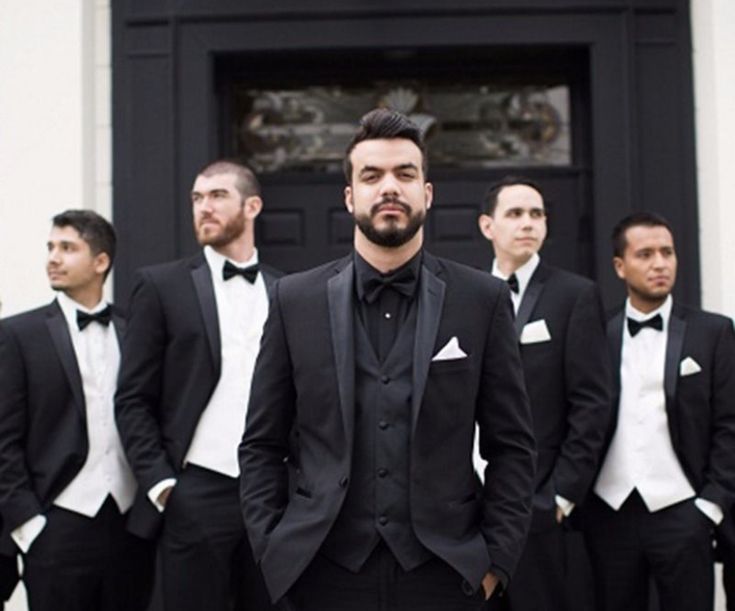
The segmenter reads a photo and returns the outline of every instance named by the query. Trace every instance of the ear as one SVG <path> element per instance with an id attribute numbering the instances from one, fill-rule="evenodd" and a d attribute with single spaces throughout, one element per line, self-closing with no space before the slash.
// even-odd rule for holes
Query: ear
<path id="1" fill-rule="evenodd" d="M 352 215 L 354 211 L 354 207 L 352 190 L 350 186 L 346 186 L 344 190 L 344 200 L 347 211 Z"/>
<path id="2" fill-rule="evenodd" d="M 94 267 L 95 273 L 99 275 L 104 276 L 107 271 L 111 265 L 111 261 L 109 256 L 106 252 L 102 252 L 94 256 Z"/>
<path id="3" fill-rule="evenodd" d="M 244 210 L 246 218 L 250 220 L 254 220 L 260 213 L 262 209 L 263 205 L 262 199 L 258 196 L 249 196 L 244 201 Z"/>
<path id="4" fill-rule="evenodd" d="M 620 257 L 613 257 L 613 264 L 616 274 L 621 280 L 625 280 L 626 275 L 625 274 L 625 267 L 623 259 Z"/>
<path id="5" fill-rule="evenodd" d="M 424 185 L 426 205 L 426 210 L 430 209 L 433 202 L 433 184 L 427 181 Z"/>
<path id="6" fill-rule="evenodd" d="M 479 229 L 482 234 L 487 240 L 492 241 L 493 237 L 493 218 L 489 215 L 485 214 L 481 214 L 478 218 L 478 225 Z"/>

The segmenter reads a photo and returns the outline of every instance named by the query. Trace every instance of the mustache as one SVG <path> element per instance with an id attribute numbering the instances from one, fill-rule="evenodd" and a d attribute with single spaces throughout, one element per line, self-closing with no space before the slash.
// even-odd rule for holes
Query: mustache
<path id="1" fill-rule="evenodd" d="M 406 203 L 402 201 L 397 197 L 392 195 L 386 195 L 381 198 L 381 200 L 373 205 L 370 211 L 371 216 L 374 216 L 379 213 L 381 207 L 388 205 L 400 208 L 406 215 L 410 216 L 411 212 L 410 206 Z"/>

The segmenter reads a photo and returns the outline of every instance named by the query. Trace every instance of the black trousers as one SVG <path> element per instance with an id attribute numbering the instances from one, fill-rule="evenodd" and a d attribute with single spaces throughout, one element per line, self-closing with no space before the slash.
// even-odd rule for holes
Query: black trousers
<path id="1" fill-rule="evenodd" d="M 167 611 L 266 611 L 272 608 L 260 571 L 255 564 L 246 534 L 240 509 L 238 480 L 190 464 L 182 472 L 169 498 L 164 514 L 164 524 L 160 542 L 161 571 L 164 606 Z"/>
<path id="2" fill-rule="evenodd" d="M 17 584 L 19 578 L 18 573 L 18 562 L 16 556 L 7 556 L 0 553 L 0 609 L 3 609 L 2 601 L 7 601 L 11 596 Z"/>
<path id="3" fill-rule="evenodd" d="M 439 559 L 433 559 L 410 571 L 404 571 L 387 546 L 379 543 L 359 573 L 354 573 L 318 554 L 285 598 L 280 608 L 287 611 L 479 611 L 484 606 L 484 589 L 473 591 L 456 571 Z"/>
<path id="4" fill-rule="evenodd" d="M 125 530 L 125 516 L 121 515 L 113 499 L 109 497 L 94 519 L 53 506 L 46 514 L 47 524 L 24 557 L 23 581 L 26 587 L 30 611 L 145 611 L 149 601 L 154 572 L 154 549 L 151 543 L 134 536 Z"/>
<path id="5" fill-rule="evenodd" d="M 661 610 L 668 611 L 709 610 L 713 608 L 714 594 L 714 572 L 712 538 L 713 524 L 696 506 L 691 499 L 655 512 L 649 512 L 638 493 L 634 491 L 617 512 L 613 510 L 593 493 L 585 507 L 585 534 L 592 562 L 598 611 L 647 611 L 649 602 L 649 584 L 653 581 Z"/>

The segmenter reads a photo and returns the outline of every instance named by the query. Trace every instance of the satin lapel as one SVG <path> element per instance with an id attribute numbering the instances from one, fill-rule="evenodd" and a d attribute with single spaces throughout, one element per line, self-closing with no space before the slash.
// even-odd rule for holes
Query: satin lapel
<path id="1" fill-rule="evenodd" d="M 664 386 L 666 398 L 666 405 L 669 422 L 669 428 L 674 446 L 677 447 L 677 415 L 675 407 L 676 388 L 679 375 L 679 364 L 681 360 L 686 324 L 685 320 L 673 308 L 668 325 L 668 334 L 666 348 L 664 379 Z"/>
<path id="2" fill-rule="evenodd" d="M 354 427 L 355 360 L 354 343 L 354 318 L 353 287 L 354 265 L 350 260 L 340 272 L 328 281 L 327 289 L 332 343 L 337 376 L 340 405 L 342 413 L 346 439 L 351 447 Z"/>
<path id="3" fill-rule="evenodd" d="M 620 376 L 623 330 L 624 310 L 622 310 L 607 322 L 607 338 L 613 370 L 614 396 L 613 409 L 617 410 L 619 396 L 620 394 Z"/>
<path id="4" fill-rule="evenodd" d="M 124 318 L 118 314 L 114 313 L 113 316 L 112 321 L 115 331 L 119 346 L 121 345 L 125 328 L 126 326 L 126 322 Z"/>
<path id="5" fill-rule="evenodd" d="M 86 419 L 84 395 L 80 371 L 66 320 L 58 304 L 54 302 L 50 307 L 46 323 L 58 356 L 70 385 L 74 401 L 82 417 Z"/>
<path id="6" fill-rule="evenodd" d="M 548 274 L 540 263 L 531 278 L 525 291 L 516 316 L 514 322 L 516 333 L 519 338 L 525 326 L 529 321 L 544 286 L 544 283 Z"/>
<path id="7" fill-rule="evenodd" d="M 427 379 L 442 313 L 446 284 L 423 264 L 421 271 L 416 329 L 413 359 L 412 428 L 412 432 L 415 428 L 423 398 Z"/>
<path id="8" fill-rule="evenodd" d="M 270 298 L 272 293 L 273 287 L 277 278 L 273 275 L 266 271 L 261 271 L 265 285 L 268 297 Z"/>
<path id="9" fill-rule="evenodd" d="M 192 269 L 191 273 L 198 299 L 214 365 L 218 378 L 221 366 L 221 352 L 220 335 L 216 302 L 213 284 L 209 267 L 206 262 L 206 260 L 202 257 L 199 263 Z"/>

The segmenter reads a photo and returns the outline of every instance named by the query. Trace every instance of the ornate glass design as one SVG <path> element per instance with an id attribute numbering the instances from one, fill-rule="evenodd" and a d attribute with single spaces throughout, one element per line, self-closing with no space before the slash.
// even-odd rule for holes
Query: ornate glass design
<path id="1" fill-rule="evenodd" d="M 235 152 L 261 174 L 286 171 L 339 172 L 344 152 L 360 116 L 376 106 L 393 108 L 409 115 L 426 134 L 431 168 L 455 168 L 464 169 L 520 165 L 543 165 L 562 166 L 572 164 L 569 86 L 564 84 L 546 85 L 438 84 L 427 82 L 378 82 L 370 86 L 317 86 L 288 89 L 258 89 L 240 85 L 234 88 Z"/>

